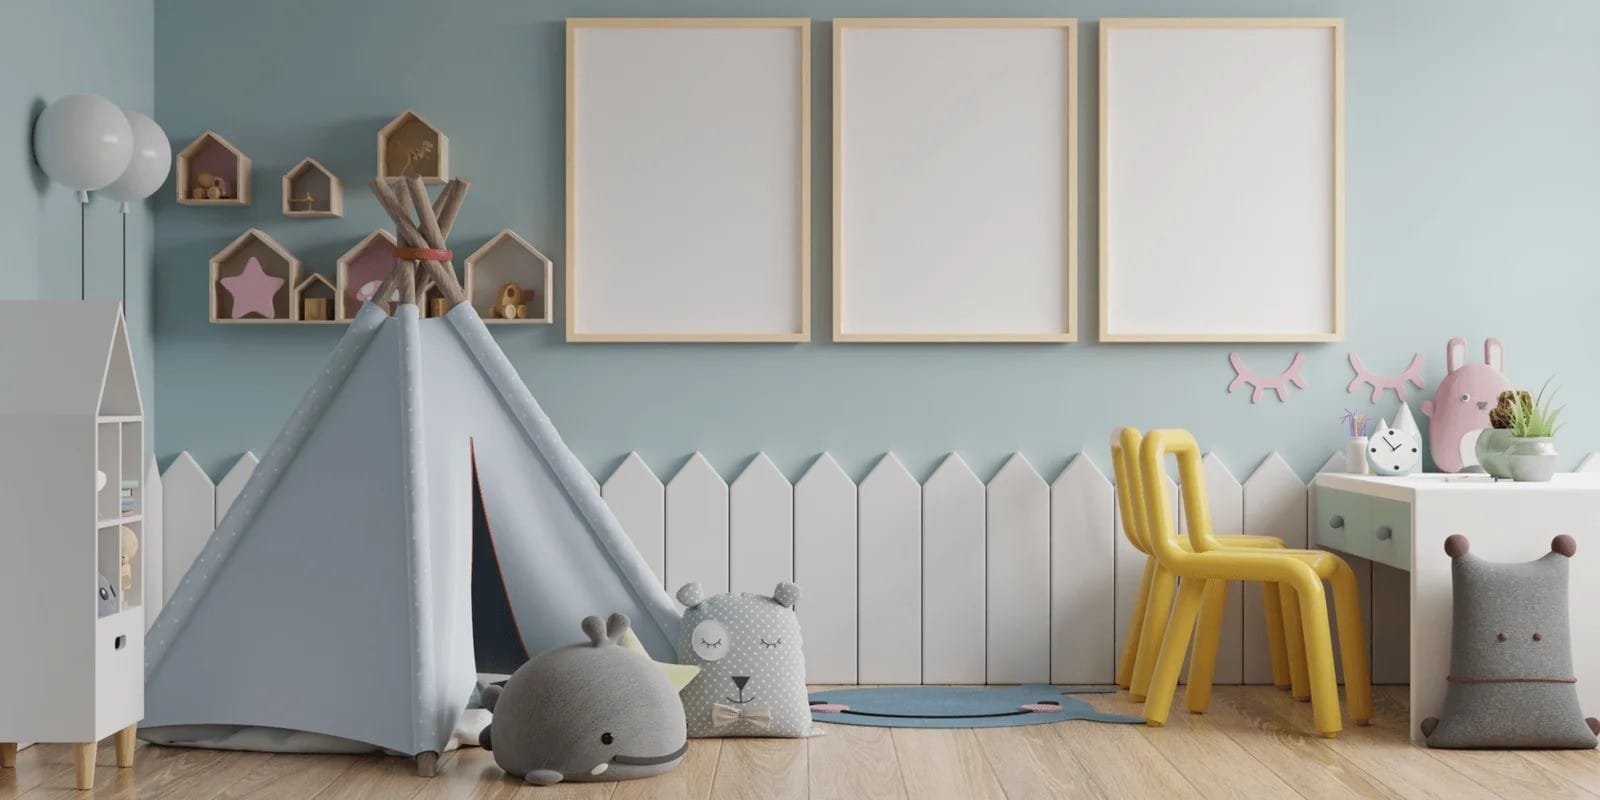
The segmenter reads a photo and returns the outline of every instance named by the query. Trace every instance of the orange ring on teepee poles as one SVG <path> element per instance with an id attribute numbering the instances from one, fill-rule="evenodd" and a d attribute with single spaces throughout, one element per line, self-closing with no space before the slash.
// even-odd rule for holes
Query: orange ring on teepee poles
<path id="1" fill-rule="evenodd" d="M 419 261 L 433 261 L 444 262 L 451 261 L 453 257 L 452 251 L 444 249 L 402 247 L 395 247 L 392 252 L 393 256 L 397 259 Z"/>

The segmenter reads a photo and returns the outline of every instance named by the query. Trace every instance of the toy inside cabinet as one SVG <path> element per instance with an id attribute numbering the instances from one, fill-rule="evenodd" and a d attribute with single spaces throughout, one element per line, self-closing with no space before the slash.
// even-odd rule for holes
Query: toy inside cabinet
<path id="1" fill-rule="evenodd" d="M 0 544 L 0 607 L 8 610 L 0 656 L 0 766 L 13 767 L 19 741 L 73 744 L 78 789 L 93 788 L 96 743 L 114 734 L 118 767 L 133 766 L 136 725 L 144 715 L 144 598 L 143 511 L 144 419 L 126 326 L 118 303 L 106 301 L 0 301 L 0 336 L 9 342 L 48 343 L 48 347 L 25 344 L 0 349 L 0 372 L 15 384 L 0 412 L 0 474 L 0 525 L 7 531 Z"/>

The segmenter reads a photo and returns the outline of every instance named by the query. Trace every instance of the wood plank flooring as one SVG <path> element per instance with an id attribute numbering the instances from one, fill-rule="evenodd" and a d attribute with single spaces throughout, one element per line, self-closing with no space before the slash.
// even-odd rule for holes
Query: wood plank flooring
<path id="1" fill-rule="evenodd" d="M 1331 741 L 1313 735 L 1310 707 L 1268 687 L 1217 687 L 1209 713 L 1195 716 L 1176 710 L 1166 728 L 1078 723 L 980 730 L 927 730 L 826 726 L 828 735 L 808 740 L 694 740 L 684 763 L 669 774 L 645 781 L 529 787 L 502 775 L 487 752 L 467 748 L 443 757 L 438 778 L 416 778 L 412 761 L 393 758 L 280 755 L 140 747 L 134 770 L 116 770 L 109 741 L 101 748 L 93 798 L 150 798 L 473 800 L 610 800 L 740 798 L 1161 798 L 1477 798 L 1600 798 L 1600 753 L 1593 751 L 1529 752 L 1450 752 L 1411 747 L 1405 737 L 1405 687 L 1377 688 L 1378 721 L 1370 728 L 1350 728 Z M 16 770 L 0 770 L 0 800 L 90 797 L 72 789 L 73 771 L 69 747 L 43 744 L 21 752 Z M 1085 698 L 1102 710 L 1137 714 L 1139 706 L 1122 694 Z"/>

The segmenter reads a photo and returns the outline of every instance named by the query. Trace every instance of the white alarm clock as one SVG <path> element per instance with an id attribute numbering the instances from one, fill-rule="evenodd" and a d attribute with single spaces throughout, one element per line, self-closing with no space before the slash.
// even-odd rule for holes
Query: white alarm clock
<path id="1" fill-rule="evenodd" d="M 1422 459 L 1422 450 L 1419 435 L 1403 426 L 1390 427 L 1387 421 L 1380 421 L 1379 428 L 1369 437 L 1367 459 L 1374 474 L 1379 475 L 1396 476 L 1413 474 L 1419 471 Z"/>

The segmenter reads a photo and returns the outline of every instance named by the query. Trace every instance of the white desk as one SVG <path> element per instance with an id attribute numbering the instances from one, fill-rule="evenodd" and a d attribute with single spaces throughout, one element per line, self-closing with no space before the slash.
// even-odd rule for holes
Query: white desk
<path id="1" fill-rule="evenodd" d="M 1559 474 L 1549 483 L 1495 482 L 1487 476 L 1427 474 L 1398 478 L 1326 473 L 1317 476 L 1315 517 L 1312 533 L 1315 544 L 1410 572 L 1410 729 L 1413 740 L 1420 740 L 1419 720 L 1441 714 L 1449 668 L 1452 604 L 1451 563 L 1443 548 L 1444 539 L 1455 533 L 1467 536 L 1472 552 L 1491 561 L 1525 562 L 1547 554 L 1553 536 L 1564 533 L 1575 538 L 1579 548 L 1571 563 L 1570 601 L 1574 663 L 1581 706 L 1585 714 L 1600 714 L 1600 625 L 1587 617 L 1600 603 L 1600 473 Z"/>

